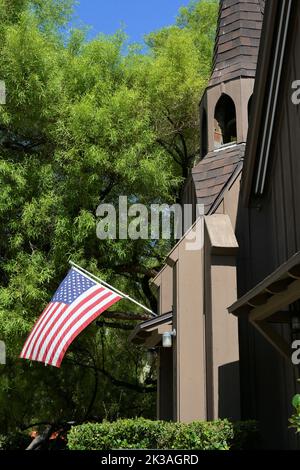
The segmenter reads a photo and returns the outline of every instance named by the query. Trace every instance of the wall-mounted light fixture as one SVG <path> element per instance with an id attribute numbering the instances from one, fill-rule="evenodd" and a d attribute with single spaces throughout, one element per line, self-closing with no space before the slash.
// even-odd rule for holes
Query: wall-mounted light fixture
<path id="1" fill-rule="evenodd" d="M 172 337 L 176 337 L 176 331 L 174 328 L 173 331 L 169 332 L 167 332 L 163 333 L 162 338 L 162 346 L 165 348 L 171 348 L 172 346 Z"/>

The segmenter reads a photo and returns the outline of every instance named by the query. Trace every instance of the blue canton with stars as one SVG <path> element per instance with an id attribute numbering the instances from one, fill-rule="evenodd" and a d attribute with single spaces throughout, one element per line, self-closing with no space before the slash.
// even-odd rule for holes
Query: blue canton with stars
<path id="1" fill-rule="evenodd" d="M 79 272 L 72 268 L 66 277 L 62 282 L 59 287 L 52 299 L 51 302 L 57 302 L 67 304 L 71 304 L 81 295 L 86 291 L 97 284 Z"/>

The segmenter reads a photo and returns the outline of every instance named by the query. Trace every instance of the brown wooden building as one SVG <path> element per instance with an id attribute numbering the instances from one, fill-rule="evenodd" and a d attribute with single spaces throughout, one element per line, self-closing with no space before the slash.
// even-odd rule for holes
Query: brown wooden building
<path id="1" fill-rule="evenodd" d="M 207 420 L 226 417 L 230 419 L 258 419 L 264 448 L 298 448 L 294 431 L 288 429 L 288 419 L 292 413 L 291 400 L 297 389 L 299 366 L 293 365 L 291 344 L 297 333 L 292 326 L 300 315 L 300 157 L 300 107 L 292 102 L 292 83 L 300 78 L 300 0 L 222 0 L 220 8 L 212 77 L 200 104 L 201 130 L 201 156 L 186 183 L 184 202 L 203 205 L 205 216 L 196 219 L 190 230 L 171 251 L 162 270 L 153 281 L 158 293 L 160 316 L 138 326 L 131 336 L 132 341 L 150 348 L 159 347 L 158 418 L 182 421 Z M 162 347 L 162 339 L 167 332 L 175 332 L 171 349 Z M 191 237 L 197 232 L 202 234 L 203 243 L 195 249 L 190 248 Z"/>

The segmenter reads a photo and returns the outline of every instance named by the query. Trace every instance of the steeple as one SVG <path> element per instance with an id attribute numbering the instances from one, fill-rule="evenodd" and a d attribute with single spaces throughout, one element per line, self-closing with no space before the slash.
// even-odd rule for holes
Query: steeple
<path id="1" fill-rule="evenodd" d="M 219 15 L 216 36 L 212 72 L 210 82 L 200 104 L 200 113 L 201 129 L 200 133 L 201 147 L 200 157 L 204 158 L 207 153 L 215 151 L 226 145 L 234 143 L 239 144 L 246 142 L 248 127 L 248 120 L 251 107 L 251 98 L 253 91 L 263 19 L 263 15 L 265 0 L 220 0 Z"/>
<path id="2" fill-rule="evenodd" d="M 195 194 L 193 200 L 204 206 L 206 214 L 213 213 L 220 202 L 226 189 L 241 171 L 247 137 L 249 121 L 262 26 L 265 0 L 220 0 L 220 6 L 211 79 L 200 103 L 200 160 L 192 170 L 191 180 L 186 183 L 186 200 L 189 201 L 188 188 L 192 187 L 191 194 Z"/>
<path id="3" fill-rule="evenodd" d="M 255 74 L 261 33 L 265 0 L 220 0 L 219 14 L 213 62 L 213 70 L 209 86 L 213 86 L 221 83 L 241 77 L 255 78 Z"/>

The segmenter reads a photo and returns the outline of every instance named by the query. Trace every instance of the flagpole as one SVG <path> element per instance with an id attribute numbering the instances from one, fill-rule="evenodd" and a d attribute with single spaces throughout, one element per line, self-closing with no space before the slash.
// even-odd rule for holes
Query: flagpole
<path id="1" fill-rule="evenodd" d="M 151 310 L 146 307 L 129 296 L 120 291 L 98 277 L 71 261 L 69 261 L 70 265 L 72 266 L 79 271 L 83 272 L 87 277 L 94 278 L 91 280 L 95 280 L 99 283 L 104 285 L 109 288 L 122 297 L 125 298 L 151 314 L 152 316 L 157 317 L 158 315 Z"/>

